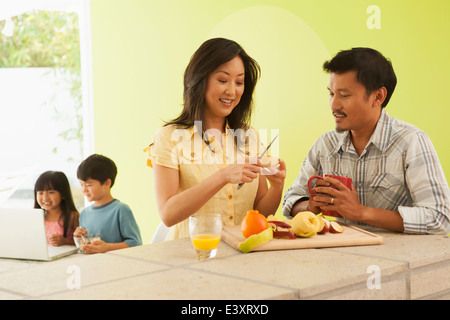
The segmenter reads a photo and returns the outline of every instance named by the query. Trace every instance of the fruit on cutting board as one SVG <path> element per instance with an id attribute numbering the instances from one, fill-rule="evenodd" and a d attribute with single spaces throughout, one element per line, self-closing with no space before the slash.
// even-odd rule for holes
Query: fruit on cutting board
<path id="1" fill-rule="evenodd" d="M 318 217 L 313 213 L 309 211 L 298 212 L 293 219 L 288 222 L 291 226 L 291 230 L 296 236 L 305 237 L 310 237 L 316 234 L 320 229 L 320 222 Z"/>
<path id="2" fill-rule="evenodd" d="M 340 233 L 345 232 L 343 228 L 337 221 L 330 221 L 321 215 L 316 215 L 309 211 L 300 212 L 291 220 L 280 221 L 271 214 L 267 218 L 256 210 L 249 210 L 241 223 L 241 233 L 247 239 L 239 244 L 238 247 L 243 253 L 247 253 L 253 250 L 253 248 L 261 244 L 268 242 L 274 238 L 281 239 L 295 239 L 298 237 L 308 238 L 314 236 L 319 233 L 321 234 L 330 233 Z"/>
<path id="3" fill-rule="evenodd" d="M 246 240 L 240 243 L 239 243 L 238 247 L 243 253 L 247 253 L 251 251 L 254 247 L 267 242 L 271 240 L 273 237 L 273 233 L 272 228 L 268 227 L 268 228 L 261 232 L 260 233 L 249 236 Z"/>
<path id="4" fill-rule="evenodd" d="M 323 234 L 329 232 L 331 222 L 329 220 L 322 216 L 318 216 L 318 217 L 321 222 L 321 226 L 322 226 L 318 232 L 318 233 Z"/>
<path id="5" fill-rule="evenodd" d="M 241 232 L 244 237 L 247 238 L 253 235 L 258 234 L 270 227 L 269 226 L 268 222 L 265 216 L 261 214 L 258 210 L 248 210 L 241 223 Z"/>
<path id="6" fill-rule="evenodd" d="M 344 230 L 342 226 L 338 223 L 335 221 L 331 221 L 330 224 L 329 232 L 332 233 L 340 233 L 344 232 Z"/>
<path id="7" fill-rule="evenodd" d="M 291 227 L 291 225 L 290 225 L 285 222 L 277 220 L 268 220 L 269 226 L 272 228 L 273 232 L 273 237 L 276 238 L 281 238 L 296 239 L 296 237 L 294 233 L 290 231 Z"/>

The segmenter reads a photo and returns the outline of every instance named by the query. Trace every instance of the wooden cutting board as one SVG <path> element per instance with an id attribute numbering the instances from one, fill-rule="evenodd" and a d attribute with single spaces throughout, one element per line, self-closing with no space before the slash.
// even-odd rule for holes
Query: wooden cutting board
<path id="1" fill-rule="evenodd" d="M 383 237 L 361 229 L 357 227 L 340 223 L 344 229 L 344 233 L 333 234 L 335 233 L 318 234 L 312 237 L 308 238 L 284 239 L 273 239 L 268 242 L 255 247 L 254 247 L 252 251 L 261 251 L 280 250 L 293 249 L 316 248 L 350 246 L 373 245 L 378 245 L 383 243 Z M 239 224 L 235 226 L 228 226 L 223 228 L 221 239 L 235 249 L 239 250 L 238 245 L 245 240 L 241 233 Z"/>

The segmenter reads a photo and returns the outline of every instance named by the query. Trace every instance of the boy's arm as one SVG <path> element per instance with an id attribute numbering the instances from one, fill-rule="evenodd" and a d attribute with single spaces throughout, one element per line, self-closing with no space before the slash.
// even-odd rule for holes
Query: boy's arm
<path id="1" fill-rule="evenodd" d="M 142 245 L 142 240 L 139 227 L 129 206 L 124 203 L 121 211 L 119 224 L 120 228 L 120 232 L 122 237 L 123 242 L 129 247 L 133 247 L 135 246 Z"/>
<path id="2" fill-rule="evenodd" d="M 104 252 L 111 251 L 121 249 L 127 248 L 131 247 L 125 242 L 122 242 L 118 243 L 105 243 L 106 245 L 106 251 Z"/>

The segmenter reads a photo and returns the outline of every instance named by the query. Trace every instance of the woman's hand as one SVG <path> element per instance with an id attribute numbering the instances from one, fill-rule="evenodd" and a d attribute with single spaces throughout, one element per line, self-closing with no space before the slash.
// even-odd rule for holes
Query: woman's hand
<path id="1" fill-rule="evenodd" d="M 261 174 L 269 180 L 270 188 L 268 188 L 267 182 L 265 178 L 260 177 L 259 183 L 258 190 L 256 195 L 254 204 L 254 208 L 262 212 L 267 216 L 270 214 L 275 214 L 281 200 L 284 183 L 286 175 L 286 166 L 285 162 L 281 159 L 278 160 L 278 165 L 272 166 L 265 166 L 262 170 Z"/>
<path id="2" fill-rule="evenodd" d="M 179 193 L 180 174 L 178 170 L 172 168 L 168 168 L 157 164 L 153 165 L 156 198 L 159 213 L 164 224 L 169 227 L 186 219 L 192 214 L 198 211 L 201 207 L 227 184 L 249 183 L 258 177 L 262 169 L 261 162 L 255 158 L 247 158 L 240 163 L 230 164 L 212 174 L 199 183 Z"/>
<path id="3" fill-rule="evenodd" d="M 271 187 L 280 188 L 282 189 L 284 187 L 284 183 L 286 176 L 286 165 L 284 161 L 285 160 L 279 159 L 279 164 L 276 166 L 265 166 L 262 171 L 261 174 L 263 175 L 269 180 Z"/>
<path id="4" fill-rule="evenodd" d="M 245 163 L 239 163 L 231 164 L 222 169 L 222 173 L 226 182 L 232 184 L 245 183 L 249 183 L 258 177 L 258 174 L 261 173 L 262 165 L 260 160 L 256 158 L 245 158 Z"/>

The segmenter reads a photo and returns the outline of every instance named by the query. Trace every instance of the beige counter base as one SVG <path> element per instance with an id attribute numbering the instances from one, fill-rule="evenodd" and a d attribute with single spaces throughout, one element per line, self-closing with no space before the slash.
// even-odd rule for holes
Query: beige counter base
<path id="1" fill-rule="evenodd" d="M 450 299 L 450 238 L 439 235 L 407 235 L 372 229 L 368 229 L 384 237 L 384 245 L 332 248 L 288 250 L 242 254 L 221 241 L 217 257 L 209 261 L 198 262 L 189 239 L 183 239 L 111 252 L 106 254 L 92 255 L 77 254 L 52 262 L 40 262 L 0 259 L 0 299 L 180 299 L 184 300 L 229 299 L 422 299 Z M 378 274 L 380 282 L 378 287 L 376 280 Z M 72 288 L 79 283 L 80 289 Z"/>

